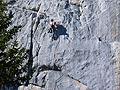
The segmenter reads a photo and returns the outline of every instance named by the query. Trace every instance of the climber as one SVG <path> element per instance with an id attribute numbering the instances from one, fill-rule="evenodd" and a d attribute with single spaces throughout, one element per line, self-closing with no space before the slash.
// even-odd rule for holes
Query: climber
<path id="1" fill-rule="evenodd" d="M 50 24 L 51 27 L 49 31 L 48 29 L 48 33 L 52 33 L 52 40 L 55 40 L 56 32 L 57 27 L 58 29 L 58 24 L 57 26 L 56 21 L 55 23 L 53 19 L 51 19 Z"/>
<path id="2" fill-rule="evenodd" d="M 56 30 L 58 27 L 59 26 L 55 23 L 57 22 L 54 22 L 54 26 Z"/>
<path id="3" fill-rule="evenodd" d="M 55 20 L 51 19 L 50 24 L 51 27 L 48 31 L 48 33 L 52 33 L 52 29 L 54 26 L 54 21 Z"/>
<path id="4" fill-rule="evenodd" d="M 52 40 L 55 40 L 57 38 L 57 34 L 58 24 L 57 26 L 56 22 L 53 23 L 54 27 Z"/>

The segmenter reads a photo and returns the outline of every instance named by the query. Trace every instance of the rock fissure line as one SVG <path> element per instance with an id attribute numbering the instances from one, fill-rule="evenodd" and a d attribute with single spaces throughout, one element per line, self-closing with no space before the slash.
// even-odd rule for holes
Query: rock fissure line
<path id="1" fill-rule="evenodd" d="M 78 80 L 74 78 L 69 75 L 67 75 L 67 76 L 76 82 L 80 84 L 78 85 L 85 85 L 83 86 L 87 87 L 87 85 Z"/>
<path id="2" fill-rule="evenodd" d="M 46 84 L 47 80 L 46 82 L 45 79 L 47 75 L 47 74 L 42 78 L 43 82 L 43 83 L 41 87 L 45 88 Z"/>
<path id="3" fill-rule="evenodd" d="M 13 6 L 13 8 L 17 8 L 21 10 L 32 11 L 36 13 L 34 13 L 36 18 L 38 12 L 42 14 L 47 18 L 49 18 L 49 16 L 45 13 L 47 12 L 39 12 L 39 7 L 37 11 L 35 8 L 31 9 L 28 9 L 24 7 L 22 8 L 18 6 Z M 9 8 L 12 8 L 10 5 Z"/>
<path id="4" fill-rule="evenodd" d="M 32 74 L 31 69 L 32 71 L 33 61 L 33 53 L 32 55 L 33 51 L 33 31 L 32 27 L 31 27 L 30 34 L 30 44 L 29 51 L 30 49 L 28 64 L 29 62 L 28 67 L 28 74 L 31 75 Z M 29 80 L 27 80 L 26 85 L 30 84 L 29 83 Z M 31 26 L 34 24 L 33 23 L 33 22 L 31 22 Z M 33 19 L 31 15 L 31 21 Z"/>

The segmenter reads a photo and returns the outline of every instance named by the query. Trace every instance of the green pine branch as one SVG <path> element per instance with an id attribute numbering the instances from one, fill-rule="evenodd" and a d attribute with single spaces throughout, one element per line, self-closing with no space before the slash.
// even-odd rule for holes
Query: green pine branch
<path id="1" fill-rule="evenodd" d="M 23 84 L 27 84 L 25 83 L 29 81 L 27 80 L 30 80 L 35 69 L 29 67 L 33 60 L 31 59 L 33 58 L 29 58 L 30 54 L 30 50 L 26 50 L 25 48 L 20 48 L 19 49 L 17 40 L 14 40 L 12 43 L 11 41 L 18 31 L 21 26 L 14 26 L 11 30 L 7 30 L 7 29 L 12 22 L 11 23 L 11 18 L 13 17 L 9 17 L 6 13 L 5 15 L 5 11 L 7 10 L 7 4 L 2 1 L 4 0 L 0 0 L 0 89 L 3 88 L 5 87 L 3 86 L 7 86 L 9 88 L 11 86 L 15 86 L 13 87 L 19 86 Z M 30 74 L 29 72 L 30 70 Z"/>

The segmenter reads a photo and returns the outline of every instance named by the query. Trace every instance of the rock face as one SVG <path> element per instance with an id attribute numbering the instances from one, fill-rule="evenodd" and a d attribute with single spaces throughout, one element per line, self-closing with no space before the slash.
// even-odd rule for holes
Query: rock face
<path id="1" fill-rule="evenodd" d="M 33 66 L 35 66 L 36 70 L 33 77 L 30 81 L 30 85 L 27 87 L 23 86 L 19 87 L 19 90 L 120 90 L 120 32 L 120 0 L 8 0 L 9 5 L 8 7 L 10 12 L 14 13 L 13 23 L 10 27 L 14 25 L 21 25 L 22 27 L 19 32 L 17 36 L 19 41 L 21 45 L 32 49 L 33 62 Z M 51 33 L 48 33 L 50 19 L 54 19 L 57 22 L 58 26 L 57 32 L 57 36 L 56 40 L 51 40 L 52 36 Z"/>

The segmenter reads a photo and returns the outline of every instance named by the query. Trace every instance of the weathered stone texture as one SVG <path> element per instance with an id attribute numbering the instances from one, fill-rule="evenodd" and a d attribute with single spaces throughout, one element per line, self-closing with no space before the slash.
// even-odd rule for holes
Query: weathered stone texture
<path id="1" fill-rule="evenodd" d="M 11 10 L 14 15 L 13 21 L 13 25 L 23 25 L 18 35 L 18 41 L 21 43 L 19 44 L 27 47 L 25 48 L 30 48 L 31 44 L 33 44 L 32 52 L 34 59 L 33 64 L 36 68 L 36 72 L 34 73 L 33 77 L 30 81 L 31 85 L 27 87 L 21 86 L 18 90 L 28 90 L 34 88 L 41 90 L 119 90 L 120 83 L 119 81 L 120 77 L 119 72 L 119 66 L 120 54 L 119 56 L 120 49 L 120 45 L 115 46 L 114 43 L 120 43 L 120 1 L 118 0 L 14 0 L 9 3 L 9 11 Z M 59 26 L 57 31 L 58 37 L 56 40 L 51 40 L 52 37 L 48 30 L 50 27 L 49 23 L 50 19 L 54 19 Z"/>

